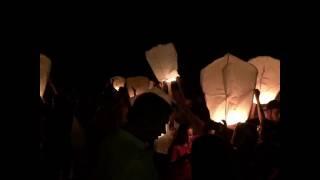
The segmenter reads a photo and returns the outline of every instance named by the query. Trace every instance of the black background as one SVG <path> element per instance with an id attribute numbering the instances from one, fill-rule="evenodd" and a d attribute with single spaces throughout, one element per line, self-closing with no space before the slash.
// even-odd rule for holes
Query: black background
<path id="1" fill-rule="evenodd" d="M 286 47 L 283 42 L 288 43 L 286 39 L 286 34 L 279 28 L 265 24 L 244 29 L 236 24 L 223 27 L 223 25 L 209 26 L 199 26 L 192 24 L 181 26 L 167 24 L 162 26 L 155 26 L 139 25 L 120 28 L 116 30 L 106 28 L 93 32 L 82 34 L 83 30 L 77 32 L 77 29 L 63 31 L 62 34 L 52 33 L 43 34 L 43 38 L 44 46 L 40 47 L 40 52 L 48 56 L 53 61 L 51 77 L 56 86 L 64 88 L 67 92 L 76 91 L 82 93 L 97 93 L 101 91 L 107 81 L 113 76 L 118 75 L 126 77 L 142 75 L 156 81 L 156 79 L 145 57 L 145 52 L 157 44 L 173 42 L 176 48 L 178 56 L 178 71 L 181 76 L 183 88 L 187 97 L 191 97 L 198 96 L 201 92 L 200 84 L 199 80 L 200 70 L 210 63 L 214 60 L 221 57 L 226 53 L 230 53 L 246 61 L 256 56 L 267 55 L 281 60 L 286 60 L 288 56 Z M 54 44 L 45 39 L 54 39 Z"/>

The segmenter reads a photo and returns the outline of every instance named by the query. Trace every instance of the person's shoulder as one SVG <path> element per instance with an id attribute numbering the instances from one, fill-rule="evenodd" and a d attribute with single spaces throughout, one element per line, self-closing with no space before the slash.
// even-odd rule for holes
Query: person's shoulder
<path id="1" fill-rule="evenodd" d="M 129 179 L 136 180 L 134 179 L 145 180 L 150 180 L 157 179 L 157 175 L 156 170 L 153 163 L 153 152 L 150 150 L 146 150 L 144 147 L 142 142 L 135 137 L 129 133 L 125 131 L 124 131 L 120 133 L 124 133 L 122 135 L 129 139 L 127 139 L 127 140 L 135 144 L 131 144 L 134 149 L 132 153 L 131 158 L 125 166 L 124 170 L 122 174 L 125 179 Z"/>
<path id="2" fill-rule="evenodd" d="M 132 147 L 142 150 L 144 150 L 144 146 L 145 147 L 143 142 L 136 137 L 130 133 L 124 130 L 119 130 L 119 138 L 126 143 L 131 145 Z"/>

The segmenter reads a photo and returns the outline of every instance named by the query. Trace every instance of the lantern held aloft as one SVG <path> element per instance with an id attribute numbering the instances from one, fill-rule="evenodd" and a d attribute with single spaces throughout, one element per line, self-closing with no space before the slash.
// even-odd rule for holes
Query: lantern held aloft
<path id="1" fill-rule="evenodd" d="M 201 70 L 200 78 L 202 89 L 205 95 L 206 103 L 209 110 L 211 119 L 218 122 L 222 122 L 222 120 L 226 120 L 228 126 L 234 125 L 240 122 L 244 122 L 247 120 L 252 104 L 253 95 L 253 91 L 256 85 L 256 80 L 258 72 L 256 68 L 252 65 L 230 54 L 226 54 L 225 56 L 215 60 L 210 64 L 206 67 Z"/>
<path id="2" fill-rule="evenodd" d="M 149 50 L 145 52 L 146 58 L 155 75 L 159 82 L 164 82 L 162 81 L 169 82 L 176 81 L 176 79 L 179 75 L 178 72 L 177 53 L 173 43 L 168 43 L 170 44 L 161 44 L 156 46 Z"/>
<path id="3" fill-rule="evenodd" d="M 252 59 L 248 62 L 255 66 L 258 70 L 258 75 L 257 79 L 256 88 L 260 90 L 260 95 L 259 99 L 261 104 L 266 104 L 272 100 L 276 99 L 277 96 L 280 90 L 280 60 L 267 56 L 259 56 L 257 57 Z M 254 103 L 256 103 L 256 99 L 254 97 Z"/>

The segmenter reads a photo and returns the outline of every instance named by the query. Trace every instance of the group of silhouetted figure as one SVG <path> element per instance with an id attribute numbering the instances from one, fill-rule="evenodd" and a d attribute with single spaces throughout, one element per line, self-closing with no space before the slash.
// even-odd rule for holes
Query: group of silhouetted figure
<path id="1" fill-rule="evenodd" d="M 94 97 L 86 96 L 73 96 L 62 91 L 55 93 L 48 88 L 46 96 L 40 99 L 40 167 L 41 179 L 82 180 L 189 180 L 225 179 L 244 180 L 274 180 L 280 178 L 280 138 L 279 134 L 280 110 L 280 102 L 276 100 L 271 101 L 263 107 L 258 108 L 264 115 L 260 118 L 261 114 L 251 117 L 244 123 L 240 123 L 233 129 L 229 129 L 225 121 L 217 122 L 211 120 L 203 98 L 188 100 L 177 91 L 173 93 L 173 98 L 169 101 L 157 92 L 149 92 L 138 95 L 132 101 L 125 88 L 120 88 L 118 92 L 111 85 L 107 85 L 102 93 Z"/>

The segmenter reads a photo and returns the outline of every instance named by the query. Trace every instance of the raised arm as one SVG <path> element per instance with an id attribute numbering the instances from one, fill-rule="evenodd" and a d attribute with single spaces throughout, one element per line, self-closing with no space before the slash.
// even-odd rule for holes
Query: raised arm
<path id="1" fill-rule="evenodd" d="M 260 123 L 259 130 L 258 134 L 259 132 L 259 142 L 262 142 L 262 138 L 263 140 L 262 136 L 263 126 L 265 119 L 265 117 L 262 106 L 261 106 L 259 98 L 260 94 L 260 92 L 257 88 L 256 90 L 255 88 L 254 93 L 257 103 L 258 116 Z"/>

